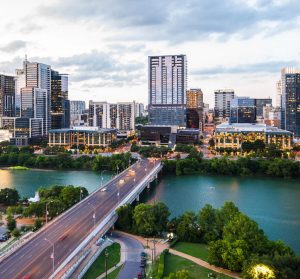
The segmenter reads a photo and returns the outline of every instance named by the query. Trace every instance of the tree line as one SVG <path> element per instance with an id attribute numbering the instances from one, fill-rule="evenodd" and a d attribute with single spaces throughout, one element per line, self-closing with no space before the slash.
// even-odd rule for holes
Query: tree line
<path id="1" fill-rule="evenodd" d="M 202 159 L 201 156 L 197 158 L 196 156 L 189 156 L 188 158 L 181 160 L 164 160 L 164 166 L 163 171 L 167 174 L 172 174 L 176 173 L 176 175 L 197 174 L 227 175 L 257 175 L 290 178 L 296 178 L 300 177 L 300 162 L 286 159 L 277 158 L 268 160 L 260 158 L 240 157 L 235 160 L 231 160 L 225 157 L 219 158 L 214 158 L 210 160 Z"/>
<path id="2" fill-rule="evenodd" d="M 0 153 L 0 167 L 19 166 L 24 166 L 30 168 L 53 169 L 96 170 L 94 171 L 104 170 L 104 169 L 115 172 L 117 171 L 121 171 L 128 167 L 129 164 L 134 162 L 136 160 L 131 157 L 131 153 L 126 153 L 114 154 L 109 157 L 99 155 L 92 157 L 87 156 L 73 157 L 68 153 L 59 153 L 56 155 L 36 155 L 29 152 L 18 149 L 9 149 L 4 152 Z"/>
<path id="3" fill-rule="evenodd" d="M 253 278 L 251 273 L 257 264 L 263 264 L 269 267 L 274 274 L 275 278 L 300 278 L 300 258 L 295 255 L 291 248 L 287 246 L 281 241 L 273 241 L 269 240 L 257 223 L 244 214 L 231 202 L 225 202 L 223 206 L 219 209 L 214 208 L 207 203 L 196 215 L 194 212 L 188 211 L 177 217 L 169 220 L 170 213 L 168 207 L 163 203 L 159 202 L 152 204 L 140 204 L 134 207 L 130 205 L 125 205 L 118 209 L 118 219 L 116 224 L 117 228 L 144 236 L 148 237 L 162 235 L 167 232 L 173 232 L 177 240 L 187 242 L 204 243 L 208 245 L 209 256 L 208 260 L 210 264 L 236 271 L 243 271 L 243 278 Z"/>

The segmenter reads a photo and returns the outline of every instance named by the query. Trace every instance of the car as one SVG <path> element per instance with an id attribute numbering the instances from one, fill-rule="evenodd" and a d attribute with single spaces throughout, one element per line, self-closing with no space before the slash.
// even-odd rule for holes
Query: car
<path id="1" fill-rule="evenodd" d="M 105 187 L 104 186 L 101 190 L 101 192 L 103 192 L 107 191 L 107 188 Z"/>

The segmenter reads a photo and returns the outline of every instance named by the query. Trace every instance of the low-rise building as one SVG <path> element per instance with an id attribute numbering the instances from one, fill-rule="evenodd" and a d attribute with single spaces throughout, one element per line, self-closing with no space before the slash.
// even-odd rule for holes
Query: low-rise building
<path id="1" fill-rule="evenodd" d="M 48 146 L 62 146 L 68 148 L 75 146 L 83 145 L 87 147 L 106 147 L 110 145 L 116 139 L 117 131 L 116 129 L 108 129 L 96 127 L 74 127 L 67 129 L 55 129 L 49 131 L 48 142 Z"/>
<path id="2" fill-rule="evenodd" d="M 275 144 L 280 149 L 284 150 L 288 150 L 292 148 L 293 135 L 291 132 L 266 125 L 267 124 L 260 124 L 238 123 L 222 123 L 216 127 L 214 135 L 215 139 L 215 148 L 225 148 L 240 149 L 243 142 L 253 142 L 257 140 L 263 140 L 267 144 Z"/>

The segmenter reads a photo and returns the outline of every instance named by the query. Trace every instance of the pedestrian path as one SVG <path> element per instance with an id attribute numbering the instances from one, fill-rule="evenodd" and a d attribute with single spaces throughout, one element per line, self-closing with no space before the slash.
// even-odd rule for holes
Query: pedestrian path
<path id="1" fill-rule="evenodd" d="M 124 234 L 130 236 L 134 238 L 144 245 L 145 249 L 146 252 L 151 255 L 152 252 L 155 248 L 155 255 L 157 256 L 161 254 L 165 249 L 169 249 L 169 252 L 172 254 L 186 259 L 192 261 L 197 264 L 208 269 L 215 271 L 215 272 L 224 274 L 228 276 L 237 279 L 241 279 L 240 274 L 232 271 L 211 265 L 207 262 L 198 258 L 189 255 L 178 251 L 168 247 L 170 246 L 162 240 L 158 239 L 152 239 L 154 238 L 149 239 L 143 238 L 144 237 L 121 232 Z"/>

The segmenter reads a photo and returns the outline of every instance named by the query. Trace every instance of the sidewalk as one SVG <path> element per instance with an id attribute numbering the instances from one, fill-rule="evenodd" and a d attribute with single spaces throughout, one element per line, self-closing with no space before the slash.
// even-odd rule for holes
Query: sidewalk
<path id="1" fill-rule="evenodd" d="M 236 279 L 241 279 L 239 273 L 233 272 L 229 270 L 214 266 L 215 265 L 210 265 L 210 264 L 200 259 L 189 255 L 178 251 L 173 249 L 169 249 L 169 253 L 184 258 L 193 262 L 201 266 L 219 273 L 221 273 Z"/>
<path id="2" fill-rule="evenodd" d="M 107 269 L 107 274 L 109 274 L 124 264 L 121 262 L 120 262 L 115 266 L 113 267 L 108 270 Z M 105 278 L 106 274 L 104 273 L 101 274 L 101 275 L 96 278 L 96 279 L 100 279 Z"/>
<path id="3" fill-rule="evenodd" d="M 156 256 L 160 255 L 165 249 L 169 249 L 169 253 L 184 258 L 193 262 L 203 267 L 207 268 L 216 272 L 221 273 L 236 279 L 240 279 L 241 278 L 239 273 L 233 272 L 229 270 L 218 267 L 211 265 L 207 262 L 195 257 L 189 255 L 178 251 L 168 247 L 170 246 L 166 243 L 163 243 L 163 240 L 159 239 L 155 239 L 156 245 L 155 243 Z M 154 240 L 153 238 L 149 239 L 148 240 L 140 236 L 134 235 L 128 233 L 122 232 L 122 233 L 134 238 L 143 244 L 145 248 L 147 253 L 151 255 L 152 251 L 153 248 L 154 250 Z M 146 248 L 148 243 L 148 248 Z"/>

